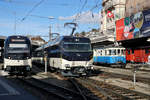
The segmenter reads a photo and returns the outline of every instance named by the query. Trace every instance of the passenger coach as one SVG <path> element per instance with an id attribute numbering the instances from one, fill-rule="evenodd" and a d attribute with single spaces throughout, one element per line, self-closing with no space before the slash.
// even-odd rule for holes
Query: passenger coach
<path id="1" fill-rule="evenodd" d="M 67 74 L 80 75 L 86 75 L 88 72 L 90 68 L 91 70 L 92 64 L 92 60 L 93 54 L 91 46 L 90 40 L 89 38 L 81 37 L 65 36 L 61 36 L 53 41 L 49 42 L 45 45 L 41 47 L 36 50 L 38 53 L 41 49 L 41 52 L 46 52 L 48 57 L 48 65 L 52 67 L 50 68 L 54 68 L 61 71 L 63 74 Z M 40 62 L 39 60 L 38 62 Z"/>
<path id="2" fill-rule="evenodd" d="M 26 74 L 31 71 L 32 64 L 31 57 L 31 45 L 30 41 L 27 37 L 23 36 L 10 36 L 5 40 L 4 47 L 4 69 L 5 71 L 9 71 L 11 75 L 12 74 Z"/>

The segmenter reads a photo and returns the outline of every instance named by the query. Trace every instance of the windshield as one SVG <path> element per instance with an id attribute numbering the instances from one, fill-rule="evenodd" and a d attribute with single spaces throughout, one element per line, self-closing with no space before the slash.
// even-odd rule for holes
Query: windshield
<path id="1" fill-rule="evenodd" d="M 73 43 L 67 42 L 63 44 L 63 47 L 65 51 L 71 51 L 80 52 L 84 52 L 91 51 L 91 47 L 90 43 Z"/>
<path id="2" fill-rule="evenodd" d="M 18 52 L 24 52 L 24 51 L 28 52 L 29 48 L 27 44 L 22 44 L 12 43 L 8 45 L 8 49 L 9 51 L 14 52 L 15 50 L 16 54 Z"/>

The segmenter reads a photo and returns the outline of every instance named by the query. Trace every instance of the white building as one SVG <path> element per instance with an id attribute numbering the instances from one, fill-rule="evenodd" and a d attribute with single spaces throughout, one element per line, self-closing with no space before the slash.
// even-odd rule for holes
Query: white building
<path id="1" fill-rule="evenodd" d="M 103 35 L 104 33 L 104 36 L 106 36 L 110 38 L 111 38 L 112 41 L 115 41 L 116 34 L 114 33 L 116 33 L 115 30 L 115 21 L 117 20 L 125 17 L 125 6 L 126 0 L 103 0 L 102 5 L 103 9 L 102 7 L 101 13 L 101 17 L 102 15 L 101 20 L 101 26 L 100 30 Z"/>

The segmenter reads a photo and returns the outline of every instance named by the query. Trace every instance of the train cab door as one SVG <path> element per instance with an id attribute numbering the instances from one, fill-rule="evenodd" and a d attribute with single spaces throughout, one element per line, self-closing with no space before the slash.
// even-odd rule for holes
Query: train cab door
<path id="1" fill-rule="evenodd" d="M 130 51 L 130 61 L 133 63 L 135 63 L 135 54 L 136 56 L 135 52 L 136 50 L 132 48 Z"/>
<path id="2" fill-rule="evenodd" d="M 126 51 L 126 61 L 129 62 L 131 61 L 131 49 L 127 48 Z"/>

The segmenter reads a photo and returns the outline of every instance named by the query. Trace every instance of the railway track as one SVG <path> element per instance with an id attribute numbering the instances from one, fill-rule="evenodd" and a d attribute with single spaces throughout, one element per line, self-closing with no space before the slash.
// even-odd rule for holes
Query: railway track
<path id="1" fill-rule="evenodd" d="M 89 96 L 93 97 L 98 100 L 106 100 L 106 95 L 104 95 L 96 90 L 96 89 L 92 87 L 94 86 L 92 86 L 85 82 L 86 83 L 84 83 L 80 81 L 79 82 L 79 78 L 74 79 L 76 78 L 72 79 L 74 80 L 69 80 L 73 82 L 74 82 L 76 86 L 80 92 L 81 93 L 84 95 L 85 94 Z"/>
<path id="2" fill-rule="evenodd" d="M 68 76 L 68 78 L 61 75 L 57 73 L 58 74 L 54 73 L 52 74 L 56 74 L 57 77 L 59 77 L 59 79 L 65 80 L 65 83 L 63 84 L 67 84 L 67 87 L 64 88 L 67 88 L 79 93 L 79 95 L 80 93 L 83 99 L 84 100 L 88 100 L 87 97 L 88 96 L 88 98 L 91 97 L 93 98 L 93 96 L 95 100 L 99 100 L 101 98 L 99 98 L 92 94 L 94 93 L 90 92 L 90 90 L 88 90 L 88 89 L 81 86 L 81 84 L 78 84 L 78 83 L 75 78 L 69 78 Z M 42 70 L 40 69 L 35 66 L 33 67 L 35 67 L 34 69 L 35 71 Z M 63 87 L 64 87 L 64 85 L 60 85 Z M 87 95 L 88 94 L 90 93 L 90 95 Z M 47 75 L 49 75 L 48 73 Z"/>
<path id="3" fill-rule="evenodd" d="M 111 69 L 115 69 L 128 70 L 130 71 L 134 69 L 134 67 L 136 68 L 138 68 L 135 70 L 145 72 L 150 72 L 150 68 L 148 69 L 143 69 L 145 68 L 141 69 L 137 64 L 137 67 L 136 66 L 135 64 L 135 66 L 130 68 L 122 68 L 117 66 L 119 65 L 115 65 L 111 66 L 106 66 L 108 67 L 104 66 L 98 66 L 96 67 L 99 69 L 104 68 L 110 69 L 109 68 Z M 98 67 L 102 67 L 100 68 L 98 68 Z M 131 65 L 130 64 L 130 66 L 131 66 Z"/>
<path id="4" fill-rule="evenodd" d="M 87 79 L 81 78 L 83 79 L 77 79 L 80 83 L 88 88 L 95 88 L 92 90 L 93 89 L 89 89 L 94 92 L 95 92 L 95 94 L 99 97 L 101 96 L 102 99 L 107 100 L 150 100 L 150 95 L 148 95 L 138 92 L 131 90 L 126 89 L 121 87 L 107 84 L 103 82 L 97 81 L 92 79 L 86 78 Z M 103 94 L 103 96 L 100 95 Z"/>
<path id="5" fill-rule="evenodd" d="M 39 90 L 40 92 L 44 92 L 48 95 L 52 95 L 58 98 L 58 99 L 65 100 L 97 100 L 93 98 L 82 94 L 71 90 L 72 89 L 68 89 L 63 87 L 58 86 L 48 83 L 42 81 L 34 78 L 22 79 L 24 78 L 17 78 L 25 84 L 33 88 L 35 88 Z M 50 99 L 49 97 L 48 99 Z"/>
<path id="6" fill-rule="evenodd" d="M 78 79 L 70 78 L 69 80 L 73 85 L 73 89 L 72 87 L 73 91 L 75 86 L 77 92 L 80 93 L 83 100 L 87 100 L 86 96 L 85 95 L 85 94 L 90 97 L 95 97 L 95 99 L 110 100 L 150 100 L 150 96 L 142 93 L 137 92 L 130 90 L 120 87 L 112 85 L 109 85 L 105 83 L 94 80 L 93 80 L 86 78 L 87 79 L 82 78 Z M 125 80 L 132 80 L 133 78 L 133 76 L 122 75 L 121 73 L 121 75 L 115 74 L 112 73 L 112 74 L 105 72 L 105 75 L 108 77 L 117 77 L 117 78 L 119 77 Z M 149 80 L 150 79 L 142 78 L 137 78 L 137 81 L 145 82 L 146 83 L 150 83 Z"/>
<path id="7" fill-rule="evenodd" d="M 142 69 L 137 69 L 137 71 L 149 72 L 150 72 L 150 70 Z M 133 70 L 133 68 L 124 68 L 127 70 Z"/>
<path id="8" fill-rule="evenodd" d="M 100 74 L 101 77 L 101 75 L 106 78 L 112 77 L 110 78 L 121 78 L 123 80 L 133 81 L 133 76 L 129 75 L 126 75 L 114 73 L 109 72 L 111 73 L 107 72 L 102 73 L 104 74 Z M 150 86 L 150 78 L 139 77 L 137 76 L 136 78 L 136 82 L 141 82 L 142 83 L 149 84 Z"/>

